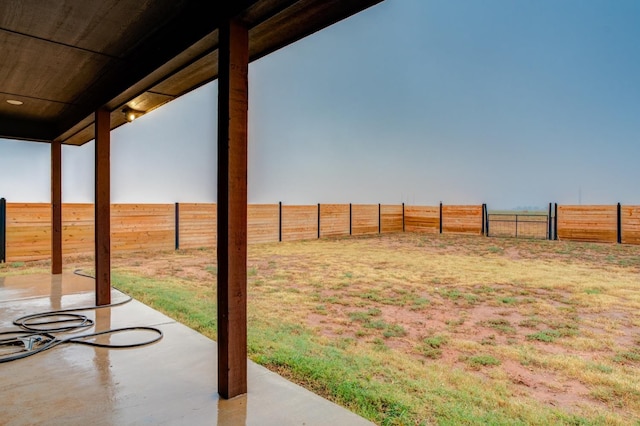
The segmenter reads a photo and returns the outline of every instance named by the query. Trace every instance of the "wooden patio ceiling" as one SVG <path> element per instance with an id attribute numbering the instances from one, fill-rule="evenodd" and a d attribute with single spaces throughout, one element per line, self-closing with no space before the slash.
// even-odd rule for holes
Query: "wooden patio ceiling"
<path id="1" fill-rule="evenodd" d="M 249 60 L 255 60 L 381 1 L 377 0 L 232 0 L 228 1 L 168 0 L 2 0 L 0 4 L 0 137 L 33 141 L 57 141 L 70 145 L 82 145 L 94 138 L 94 111 L 103 107 L 110 111 L 110 128 L 115 128 L 125 123 L 124 108 L 148 112 L 216 78 L 218 73 L 218 30 L 220 22 L 231 17 L 239 17 L 249 29 Z M 22 105 L 14 105 L 6 101 L 20 101 Z"/>

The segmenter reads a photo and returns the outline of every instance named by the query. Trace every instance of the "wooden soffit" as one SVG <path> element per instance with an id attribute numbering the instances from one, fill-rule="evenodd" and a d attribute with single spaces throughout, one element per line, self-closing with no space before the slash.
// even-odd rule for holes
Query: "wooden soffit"
<path id="1" fill-rule="evenodd" d="M 383 0 L 237 0 L 233 1 L 171 0 L 138 1 L 130 0 L 1 0 L 0 8 L 0 137 L 33 141 L 59 141 L 65 144 L 82 145 L 94 138 L 93 112 L 103 106 L 112 112 L 110 118 L 112 130 L 126 122 L 123 111 L 126 107 L 147 113 L 216 78 L 218 73 L 217 53 L 219 23 L 231 17 L 239 18 L 249 27 L 250 43 L 250 60 L 255 60 L 377 3 Z M 22 105 L 14 105 L 6 101 L 19 101 Z"/>

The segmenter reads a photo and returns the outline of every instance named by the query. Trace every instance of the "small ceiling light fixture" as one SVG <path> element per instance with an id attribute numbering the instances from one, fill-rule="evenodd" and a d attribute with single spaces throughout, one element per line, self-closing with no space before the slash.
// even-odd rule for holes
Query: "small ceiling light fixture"
<path id="1" fill-rule="evenodd" d="M 11 99 L 7 99 L 6 102 L 12 105 L 17 105 L 15 106 L 23 105 L 23 102 L 18 100 Z"/>
<path id="2" fill-rule="evenodd" d="M 125 107 L 122 111 L 123 115 L 124 114 L 125 118 L 128 122 L 132 122 L 136 119 L 143 115 L 144 113 L 143 111 L 137 110 L 134 109 L 129 107 Z"/>

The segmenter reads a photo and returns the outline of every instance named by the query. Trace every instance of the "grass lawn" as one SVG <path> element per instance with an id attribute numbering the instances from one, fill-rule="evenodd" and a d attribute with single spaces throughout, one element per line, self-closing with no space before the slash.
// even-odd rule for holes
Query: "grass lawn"
<path id="1" fill-rule="evenodd" d="M 626 246 L 407 233 L 378 236 L 255 245 L 249 246 L 249 354 L 251 359 L 377 423 L 396 424 L 640 424 L 640 246 Z M 116 287 L 210 337 L 216 339 L 215 250 L 205 249 L 160 253 L 143 253 L 113 258 L 113 280 Z M 0 265 L 0 274 L 24 273 L 47 266 L 42 263 Z M 92 268 L 91 259 L 68 259 L 66 266 Z"/>

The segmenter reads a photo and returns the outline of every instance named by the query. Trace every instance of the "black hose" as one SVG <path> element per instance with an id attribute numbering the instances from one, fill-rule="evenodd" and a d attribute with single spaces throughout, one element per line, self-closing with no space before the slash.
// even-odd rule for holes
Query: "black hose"
<path id="1" fill-rule="evenodd" d="M 12 335 L 15 337 L 0 339 L 0 346 L 12 346 L 25 344 L 27 350 L 11 354 L 0 358 L 0 363 L 3 363 L 25 358 L 50 349 L 62 344 L 72 343 L 104 348 L 115 349 L 123 349 L 144 346 L 152 344 L 162 339 L 163 335 L 162 331 L 156 328 L 150 327 L 127 327 L 125 328 L 113 329 L 95 333 L 92 333 L 61 339 L 50 333 L 46 333 L 20 330 L 16 331 L 0 332 L 0 336 L 8 336 Z M 103 335 L 121 333 L 131 331 L 149 331 L 155 333 L 155 337 L 144 341 L 128 344 L 119 345 L 117 344 L 106 344 L 85 340 L 83 340 Z M 29 348 L 25 342 L 31 339 L 35 343 L 44 342 L 33 348 Z"/>
<path id="2" fill-rule="evenodd" d="M 14 336 L 16 337 L 0 339 L 0 346 L 11 346 L 24 344 L 27 350 L 22 352 L 12 353 L 7 356 L 0 357 L 0 363 L 9 362 L 28 357 L 52 348 L 62 343 L 52 335 L 47 333 L 41 333 L 20 330 L 14 331 L 0 332 L 0 336 Z M 24 340 L 40 337 L 40 341 L 44 341 L 44 343 L 35 349 L 29 349 Z"/>
<path id="3" fill-rule="evenodd" d="M 13 324 L 21 328 L 18 330 L 0 332 L 0 346 L 24 346 L 25 350 L 18 352 L 13 352 L 5 356 L 0 356 L 0 363 L 9 362 L 28 357 L 55 347 L 62 344 L 72 343 L 104 348 L 116 349 L 131 348 L 150 345 L 164 338 L 162 331 L 153 327 L 128 327 L 108 330 L 65 338 L 58 338 L 55 334 L 82 330 L 94 326 L 95 322 L 84 315 L 71 313 L 82 311 L 121 306 L 131 301 L 131 296 L 122 301 L 106 305 L 64 309 L 27 315 L 14 320 Z M 99 336 L 123 333 L 133 331 L 147 331 L 155 333 L 156 337 L 143 341 L 125 345 L 111 344 L 104 344 L 88 340 Z M 94 279 L 94 278 L 75 269 L 74 274 Z"/>
<path id="4" fill-rule="evenodd" d="M 132 300 L 131 296 L 124 300 L 119 302 L 103 305 L 97 305 L 86 307 L 74 308 L 51 311 L 27 315 L 14 320 L 13 324 L 27 330 L 34 331 L 57 332 L 63 332 L 85 328 L 93 326 L 95 322 L 83 315 L 69 314 L 72 312 L 91 310 L 114 307 L 126 304 Z M 78 321 L 80 323 L 75 326 L 73 325 L 54 328 L 43 328 L 37 326 Z M 56 316 L 61 317 L 68 317 L 64 320 L 33 322 L 35 320 Z"/>

